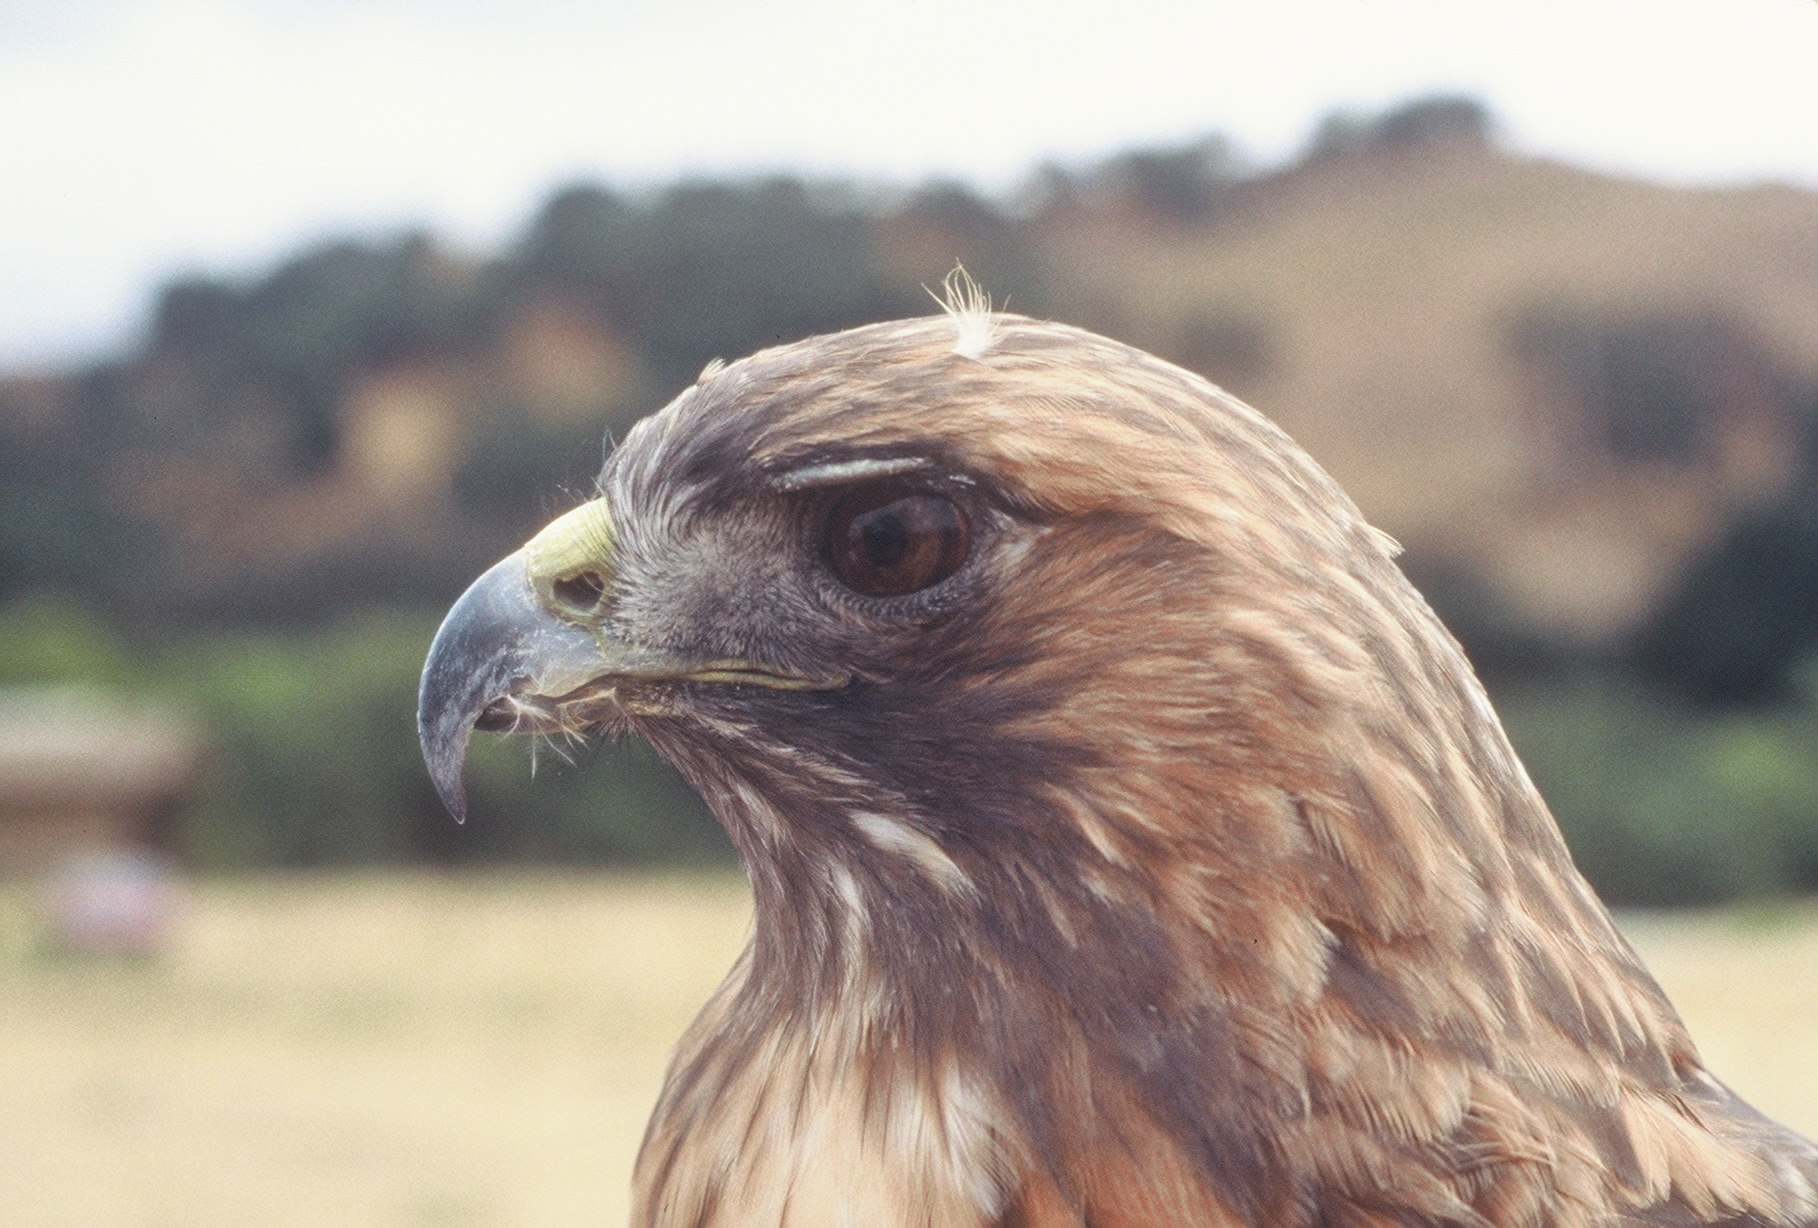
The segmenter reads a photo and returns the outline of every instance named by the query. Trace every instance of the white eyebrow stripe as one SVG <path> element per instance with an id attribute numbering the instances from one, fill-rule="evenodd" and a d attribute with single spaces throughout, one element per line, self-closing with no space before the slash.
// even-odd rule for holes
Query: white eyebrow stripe
<path id="1" fill-rule="evenodd" d="M 898 457 L 894 458 L 865 459 L 815 464 L 787 471 L 777 476 L 776 483 L 783 490 L 799 490 L 865 479 L 894 476 L 926 469 L 933 463 L 922 457 Z"/>

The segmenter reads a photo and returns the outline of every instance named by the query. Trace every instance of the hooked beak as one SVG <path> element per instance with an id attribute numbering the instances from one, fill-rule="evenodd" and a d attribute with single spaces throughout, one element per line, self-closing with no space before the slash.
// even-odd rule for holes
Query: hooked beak
<path id="1" fill-rule="evenodd" d="M 618 685 L 632 682 L 685 681 L 757 685 L 775 689 L 831 689 L 845 685 L 846 678 L 813 679 L 779 673 L 748 662 L 726 659 L 703 659 L 633 644 L 609 634 L 604 625 L 613 597 L 614 567 L 612 525 L 604 500 L 597 499 L 560 516 L 523 547 L 482 574 L 451 607 L 431 645 L 419 687 L 418 728 L 425 763 L 438 794 L 458 823 L 465 819 L 464 762 L 472 731 L 542 733 L 586 728 L 623 711 L 617 696 Z"/>

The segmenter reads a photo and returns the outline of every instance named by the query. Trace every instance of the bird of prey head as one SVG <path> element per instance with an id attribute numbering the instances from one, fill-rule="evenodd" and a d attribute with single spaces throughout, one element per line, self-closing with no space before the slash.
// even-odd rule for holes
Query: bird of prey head
<path id="1" fill-rule="evenodd" d="M 1279 428 L 1200 378 L 1126 346 L 1067 327 L 963 310 L 812 339 L 712 369 L 614 451 L 594 497 L 478 579 L 447 616 L 423 674 L 419 722 L 431 775 L 457 816 L 469 731 L 638 730 L 700 790 L 740 850 L 756 899 L 752 942 L 678 1049 L 636 1168 L 636 1224 L 673 1226 L 1395 1226 L 1794 1225 L 1814 1222 L 1818 1153 L 1751 1111 L 1705 1071 L 1681 1024 L 1577 871 L 1458 648 L 1393 564 L 1394 546 Z"/>

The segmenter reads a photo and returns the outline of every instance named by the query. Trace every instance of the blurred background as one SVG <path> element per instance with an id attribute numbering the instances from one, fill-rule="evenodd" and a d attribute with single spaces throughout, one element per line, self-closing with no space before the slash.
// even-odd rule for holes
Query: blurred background
<path id="1" fill-rule="evenodd" d="M 1811 0 L 1199 5 L 1136 0 L 1059 22 L 1046 4 L 683 0 L 660 4 L 395 0 L 8 0 L 0 11 L 0 1198 L 45 1224 L 560 1224 L 612 1218 L 666 1047 L 736 950 L 746 914 L 730 850 L 695 797 L 638 744 L 541 753 L 483 738 L 470 767 L 471 821 L 449 822 L 419 765 L 414 684 L 435 622 L 469 579 L 586 493 L 610 443 L 717 357 L 931 307 L 926 291 L 960 260 L 1003 306 L 1104 331 L 1200 372 L 1276 417 L 1406 549 L 1403 565 L 1466 646 L 1585 871 L 1612 905 L 1729 910 L 1627 920 L 1720 1071 L 1788 1121 L 1818 1129 L 1818 887 L 1818 12 Z"/>

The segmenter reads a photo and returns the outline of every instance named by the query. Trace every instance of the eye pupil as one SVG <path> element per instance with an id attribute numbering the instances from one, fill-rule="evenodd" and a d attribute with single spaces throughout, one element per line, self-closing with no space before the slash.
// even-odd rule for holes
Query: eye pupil
<path id="1" fill-rule="evenodd" d="M 909 530 L 891 508 L 887 507 L 858 518 L 853 525 L 860 535 L 863 549 L 868 561 L 876 568 L 889 569 L 898 566 L 907 554 L 910 546 Z"/>
<path id="2" fill-rule="evenodd" d="M 970 528 L 963 511 L 948 498 L 899 483 L 887 482 L 862 486 L 849 491 L 835 504 L 829 521 L 827 546 L 833 570 L 846 585 L 869 596 L 897 596 L 925 589 L 953 575 L 964 563 L 969 552 Z"/>

